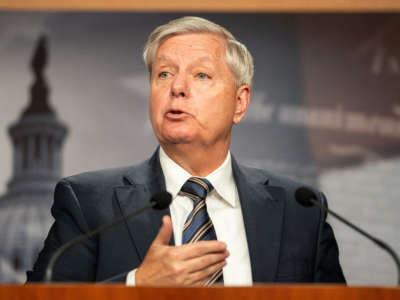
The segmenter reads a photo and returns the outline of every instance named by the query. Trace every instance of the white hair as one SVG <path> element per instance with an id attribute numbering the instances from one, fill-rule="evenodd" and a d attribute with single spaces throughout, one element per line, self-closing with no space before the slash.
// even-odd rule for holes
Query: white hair
<path id="1" fill-rule="evenodd" d="M 237 87 L 244 85 L 251 85 L 254 72 L 253 58 L 245 45 L 236 40 L 234 36 L 225 28 L 217 24 L 200 17 L 187 16 L 187 17 L 178 18 L 156 28 L 150 35 L 146 43 L 143 54 L 144 61 L 150 73 L 152 72 L 152 64 L 156 53 L 161 42 L 172 36 L 188 33 L 208 33 L 217 34 L 226 40 L 226 61 L 233 75 L 235 83 Z"/>

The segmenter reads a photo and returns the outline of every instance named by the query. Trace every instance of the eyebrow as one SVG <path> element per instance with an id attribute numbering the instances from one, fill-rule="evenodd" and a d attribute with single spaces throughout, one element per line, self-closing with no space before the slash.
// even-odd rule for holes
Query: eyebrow
<path id="1" fill-rule="evenodd" d="M 167 56 L 163 55 L 162 56 L 156 57 L 154 61 L 155 63 L 162 62 L 173 62 L 173 60 Z M 193 63 L 200 62 L 212 62 L 212 60 L 208 57 L 206 55 L 195 60 Z"/>

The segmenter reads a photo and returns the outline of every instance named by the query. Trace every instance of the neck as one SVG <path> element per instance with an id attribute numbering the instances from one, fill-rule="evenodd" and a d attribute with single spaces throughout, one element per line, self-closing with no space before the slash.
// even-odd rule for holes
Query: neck
<path id="1" fill-rule="evenodd" d="M 226 145 L 216 145 L 204 147 L 195 146 L 190 144 L 163 144 L 161 145 L 166 154 L 175 162 L 193 176 L 201 177 L 205 177 L 218 168 L 225 161 L 229 147 L 229 143 Z"/>

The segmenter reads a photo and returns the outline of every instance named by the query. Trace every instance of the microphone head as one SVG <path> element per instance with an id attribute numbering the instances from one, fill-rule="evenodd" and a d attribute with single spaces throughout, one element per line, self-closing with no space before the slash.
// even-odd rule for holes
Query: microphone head
<path id="1" fill-rule="evenodd" d="M 162 210 L 168 207 L 170 204 L 172 200 L 172 195 L 166 191 L 162 191 L 154 194 L 151 199 L 150 202 L 154 202 L 156 204 L 152 207 L 155 209 Z"/>
<path id="2" fill-rule="evenodd" d="M 314 192 L 310 189 L 306 187 L 301 187 L 297 189 L 295 193 L 295 198 L 298 203 L 305 207 L 309 207 L 314 206 L 314 205 L 310 199 L 317 199 L 317 198 Z"/>

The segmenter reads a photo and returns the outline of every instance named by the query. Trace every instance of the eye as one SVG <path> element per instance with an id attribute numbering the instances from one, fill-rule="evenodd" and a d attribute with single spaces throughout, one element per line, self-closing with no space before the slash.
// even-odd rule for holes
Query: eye
<path id="1" fill-rule="evenodd" d="M 210 77 L 206 74 L 204 73 L 199 73 L 195 76 L 197 76 L 197 78 L 202 79 L 206 79 Z"/>
<path id="2" fill-rule="evenodd" d="M 161 72 L 159 74 L 160 79 L 161 78 L 165 78 L 169 77 L 169 73 L 165 71 Z"/>

